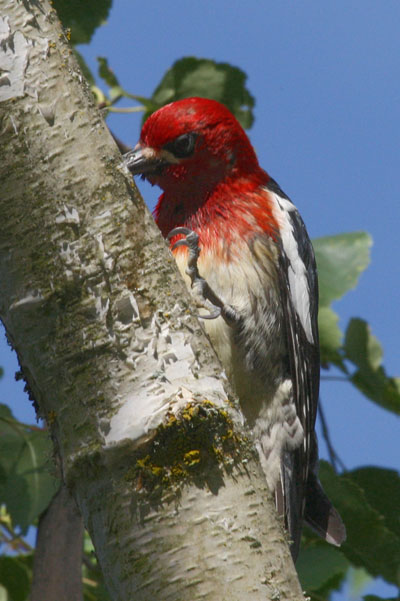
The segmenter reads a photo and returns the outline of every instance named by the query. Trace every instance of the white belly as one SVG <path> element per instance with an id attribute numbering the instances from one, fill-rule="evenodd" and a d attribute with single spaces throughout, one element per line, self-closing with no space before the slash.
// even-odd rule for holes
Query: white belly
<path id="1" fill-rule="evenodd" d="M 281 327 L 281 320 L 277 313 L 279 302 L 277 285 L 271 248 L 258 245 L 251 249 L 243 242 L 235 256 L 230 255 L 230 260 L 222 260 L 212 252 L 201 251 L 198 262 L 199 273 L 223 302 L 232 306 L 241 318 L 248 335 L 243 337 L 246 342 L 252 336 L 254 352 L 247 349 L 234 327 L 229 326 L 222 317 L 202 321 L 203 325 L 235 391 L 241 401 L 248 401 L 248 397 L 252 396 L 252 405 L 257 413 L 256 407 L 260 401 L 268 401 L 268 396 L 272 397 L 276 389 L 275 381 L 281 374 L 276 372 L 285 345 Z M 187 264 L 187 252 L 180 250 L 174 257 L 189 289 L 191 285 L 190 279 L 185 272 Z M 257 348 L 265 363 L 260 370 L 260 361 L 254 360 Z M 199 309 L 199 314 L 208 313 L 203 309 Z"/>
<path id="2" fill-rule="evenodd" d="M 292 396 L 292 383 L 287 371 L 287 353 L 283 323 L 283 312 L 276 275 L 272 246 L 255 248 L 243 243 L 238 254 L 229 261 L 222 261 L 209 252 L 201 252 L 198 262 L 198 270 L 215 293 L 226 303 L 232 306 L 240 320 L 232 326 L 228 325 L 222 317 L 203 321 L 205 329 L 239 399 L 243 413 L 254 434 L 256 443 L 269 488 L 274 491 L 280 476 L 282 454 L 284 450 L 296 448 L 303 442 L 303 429 L 296 415 L 296 409 Z M 181 251 L 174 257 L 190 291 L 191 283 L 185 272 L 187 262 L 187 253 Z M 200 314 L 205 310 L 199 309 Z"/>

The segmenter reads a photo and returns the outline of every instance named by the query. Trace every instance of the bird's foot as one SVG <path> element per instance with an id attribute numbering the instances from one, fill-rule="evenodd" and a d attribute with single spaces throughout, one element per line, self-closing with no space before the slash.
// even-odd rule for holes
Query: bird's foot
<path id="1" fill-rule="evenodd" d="M 216 319 L 221 315 L 228 325 L 232 325 L 238 321 L 236 313 L 232 306 L 225 304 L 212 289 L 204 278 L 201 277 L 198 270 L 197 262 L 200 254 L 199 241 L 199 237 L 197 233 L 185 227 L 177 227 L 170 231 L 167 237 L 168 240 L 182 233 L 185 237 L 173 244 L 172 250 L 180 246 L 185 246 L 189 249 L 188 263 L 185 272 L 190 277 L 191 283 L 192 293 L 197 304 L 209 311 L 209 315 L 198 315 L 203 319 Z"/>

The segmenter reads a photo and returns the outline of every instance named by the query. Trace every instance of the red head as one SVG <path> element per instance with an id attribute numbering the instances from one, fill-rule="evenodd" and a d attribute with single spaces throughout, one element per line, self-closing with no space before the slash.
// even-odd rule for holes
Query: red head
<path id="1" fill-rule="evenodd" d="M 259 166 L 256 155 L 246 134 L 240 124 L 225 106 L 215 100 L 193 97 L 174 102 L 163 107 L 151 115 L 143 126 L 139 143 L 131 154 L 127 156 L 127 165 L 133 174 L 141 174 L 153 184 L 160 186 L 165 192 L 156 211 L 156 216 L 160 216 L 161 204 L 170 213 L 172 209 L 184 216 L 195 211 L 206 203 L 220 202 L 225 190 L 240 181 L 242 186 L 255 188 L 268 180 L 268 176 Z"/>
<path id="2" fill-rule="evenodd" d="M 143 126 L 139 143 L 134 152 L 135 158 L 127 165 L 133 173 L 142 173 L 151 183 L 156 184 L 167 191 L 171 187 L 181 189 L 194 184 L 196 188 L 207 188 L 207 193 L 219 182 L 227 178 L 238 177 L 260 171 L 258 160 L 247 136 L 240 124 L 225 106 L 215 100 L 193 97 L 174 102 L 163 107 L 151 115 Z"/>

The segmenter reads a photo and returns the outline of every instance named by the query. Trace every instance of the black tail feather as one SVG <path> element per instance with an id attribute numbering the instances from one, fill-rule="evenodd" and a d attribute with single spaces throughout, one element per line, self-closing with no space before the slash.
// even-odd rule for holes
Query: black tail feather
<path id="1" fill-rule="evenodd" d="M 316 533 L 330 543 L 339 546 L 346 540 L 346 530 L 342 520 L 339 514 L 330 501 L 314 473 L 310 473 L 308 478 L 305 510 L 304 519 Z"/>

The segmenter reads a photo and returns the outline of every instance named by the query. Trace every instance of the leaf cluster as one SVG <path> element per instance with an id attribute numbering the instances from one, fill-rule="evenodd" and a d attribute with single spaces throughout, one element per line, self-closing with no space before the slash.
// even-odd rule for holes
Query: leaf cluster
<path id="1" fill-rule="evenodd" d="M 45 510 L 58 487 L 51 461 L 52 445 L 47 433 L 44 429 L 34 426 L 26 425 L 16 420 L 7 406 L 0 403 L 0 548 L 3 553 L 11 553 L 0 557 L 0 600 L 7 599 L 6 590 L 11 601 L 24 601 L 29 593 L 32 570 L 32 548 L 24 538 L 30 526 L 36 523 L 38 517 Z"/>
<path id="2" fill-rule="evenodd" d="M 111 112 L 120 112 L 125 113 L 143 111 L 143 122 L 154 112 L 166 104 L 192 96 L 198 96 L 217 100 L 227 106 L 244 128 L 250 128 L 254 120 L 253 109 L 256 102 L 246 86 L 247 75 L 239 68 L 226 63 L 218 63 L 210 59 L 191 57 L 185 57 L 175 62 L 172 67 L 168 70 L 150 98 L 143 97 L 126 91 L 120 84 L 113 70 L 109 67 L 107 59 L 103 57 L 98 57 L 99 68 L 98 74 L 108 87 L 107 93 L 102 92 L 94 83 L 94 78 L 91 79 L 92 89 L 99 104 Z M 125 97 L 140 104 L 134 107 L 118 109 L 113 106 L 121 99 Z M 80 63 L 86 73 L 88 69 L 83 65 L 83 59 L 80 55 Z"/>
<path id="3" fill-rule="evenodd" d="M 302 551 L 296 566 L 303 586 L 313 600 L 326 599 L 330 593 L 340 587 L 347 575 L 355 567 L 362 576 L 364 585 L 373 577 L 380 577 L 395 586 L 399 584 L 400 546 L 400 524 L 399 520 L 400 494 L 400 478 L 398 472 L 374 466 L 363 467 L 338 475 L 328 463 L 320 461 L 320 478 L 325 490 L 344 520 L 347 530 L 347 540 L 340 550 L 326 544 L 309 531 L 304 534 Z M 322 365 L 325 369 L 336 369 L 366 397 L 387 410 L 400 414 L 400 379 L 388 377 L 382 365 L 383 352 L 381 345 L 371 332 L 368 324 L 360 318 L 350 319 L 344 334 L 339 327 L 339 317 L 331 305 L 356 286 L 360 275 L 368 265 L 372 240 L 366 232 L 354 232 L 320 238 L 313 241 L 319 274 L 320 296 L 319 324 Z"/>
<path id="4" fill-rule="evenodd" d="M 397 471 L 371 466 L 363 467 L 338 475 L 329 463 L 320 461 L 320 478 L 325 490 L 340 513 L 346 525 L 347 531 L 347 539 L 340 549 L 327 545 L 308 529 L 304 532 L 301 554 L 296 566 L 303 586 L 312 599 L 318 600 L 326 597 L 332 591 L 337 589 L 343 582 L 351 568 L 355 567 L 363 575 L 364 585 L 374 577 L 380 577 L 397 587 L 399 582 L 400 548 L 400 525 L 398 511 L 400 500 L 400 477 Z"/>
<path id="5" fill-rule="evenodd" d="M 400 378 L 389 377 L 382 365 L 383 351 L 379 342 L 373 335 L 367 322 L 359 318 L 354 318 L 349 321 L 344 336 L 339 327 L 339 317 L 332 307 L 332 302 L 339 300 L 344 294 L 356 286 L 360 275 L 369 264 L 369 252 L 372 242 L 371 237 L 366 232 L 354 232 L 340 235 L 319 238 L 313 241 L 319 274 L 320 298 L 319 323 L 321 356 L 322 367 L 334 366 L 365 396 L 387 410 L 400 414 Z"/>

